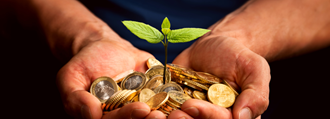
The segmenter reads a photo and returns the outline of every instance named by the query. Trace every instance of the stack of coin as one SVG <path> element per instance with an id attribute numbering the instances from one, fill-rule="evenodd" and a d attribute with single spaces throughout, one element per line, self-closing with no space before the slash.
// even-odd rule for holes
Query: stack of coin
<path id="1" fill-rule="evenodd" d="M 158 110 L 162 112 L 166 115 L 169 115 L 174 110 L 180 109 L 183 103 L 187 100 L 193 98 L 208 101 L 214 104 L 227 108 L 232 106 L 236 98 L 239 94 L 224 80 L 222 80 L 211 74 L 204 72 L 197 72 L 181 66 L 173 64 L 167 64 L 168 69 L 165 75 L 165 83 L 163 79 L 164 67 L 157 59 L 149 58 L 147 62 L 148 70 L 144 73 L 130 70 L 115 77 L 114 80 L 109 77 L 101 77 L 95 80 L 91 86 L 90 92 L 99 99 L 101 103 L 101 107 L 104 112 L 103 114 L 132 102 L 144 102 L 150 106 L 151 110 Z"/>
<path id="2" fill-rule="evenodd" d="M 120 107 L 123 106 L 126 102 L 130 101 L 136 96 L 137 92 L 136 90 L 128 90 L 124 89 L 126 90 L 119 91 L 112 95 L 106 102 L 101 105 L 101 107 L 103 110 L 104 111 L 110 111 Z"/>

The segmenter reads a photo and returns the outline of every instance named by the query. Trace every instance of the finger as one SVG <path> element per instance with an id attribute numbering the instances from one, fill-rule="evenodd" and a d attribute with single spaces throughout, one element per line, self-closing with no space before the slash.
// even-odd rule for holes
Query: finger
<path id="1" fill-rule="evenodd" d="M 104 114 L 103 119 L 141 119 L 147 117 L 150 112 L 150 110 L 149 106 L 144 103 L 140 102 L 133 102 L 135 103 L 131 103 L 124 106 L 119 109 L 118 109 L 111 111 L 105 115 Z"/>
<path id="2" fill-rule="evenodd" d="M 237 98 L 235 103 L 233 107 L 233 114 L 235 118 L 244 119 L 256 118 L 256 117 L 260 115 L 267 109 L 269 102 L 269 97 L 268 99 L 269 94 L 270 72 L 269 66 L 266 60 L 260 56 L 256 54 L 251 51 L 248 51 L 244 53 L 236 60 L 239 62 L 237 67 L 240 69 L 241 74 L 236 77 L 240 80 L 237 80 L 237 84 L 241 87 L 242 92 L 241 93 Z"/>
<path id="3" fill-rule="evenodd" d="M 69 68 L 67 68 L 68 64 L 59 71 L 57 77 L 57 81 L 58 89 L 59 89 L 66 112 L 70 115 L 77 118 L 101 118 L 102 116 L 102 111 L 100 107 L 101 104 L 99 100 L 94 96 L 88 92 L 87 93 L 88 86 L 91 84 L 85 80 L 84 76 L 80 75 L 77 75 L 77 73 Z M 69 77 L 72 79 L 68 80 L 68 78 Z"/>
<path id="4" fill-rule="evenodd" d="M 166 116 L 164 115 L 165 114 L 157 110 L 154 111 L 150 112 L 148 116 L 147 115 L 146 119 L 166 119 Z"/>
<path id="5" fill-rule="evenodd" d="M 231 113 L 228 109 L 215 105 L 212 104 L 208 102 L 201 100 L 195 99 L 191 99 L 189 100 L 188 100 L 182 105 L 181 110 L 186 113 L 190 115 L 192 118 L 207 119 L 225 119 L 232 118 Z"/>
<path id="6" fill-rule="evenodd" d="M 180 110 L 174 110 L 176 111 L 172 111 L 168 117 L 168 119 L 193 119 L 193 117 L 192 117 L 186 113 Z"/>

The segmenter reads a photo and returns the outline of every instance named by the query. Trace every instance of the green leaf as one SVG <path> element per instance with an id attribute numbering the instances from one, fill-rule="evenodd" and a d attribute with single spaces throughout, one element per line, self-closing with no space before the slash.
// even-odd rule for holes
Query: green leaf
<path id="1" fill-rule="evenodd" d="M 166 28 L 170 29 L 170 25 L 171 26 L 169 21 L 167 17 L 165 17 L 162 23 L 161 28 L 164 29 L 162 28 Z"/>
<path id="2" fill-rule="evenodd" d="M 160 31 L 153 27 L 147 24 L 141 23 L 143 22 L 131 21 L 122 21 L 123 24 L 134 34 L 140 38 L 146 40 L 150 43 L 157 43 L 161 42 L 164 38 L 163 34 Z"/>
<path id="3" fill-rule="evenodd" d="M 167 35 L 171 30 L 168 28 L 162 28 L 162 31 L 164 35 Z"/>
<path id="4" fill-rule="evenodd" d="M 182 43 L 191 41 L 197 38 L 202 36 L 206 33 L 210 31 L 211 30 L 199 28 L 183 28 L 181 29 L 171 30 L 171 33 L 170 31 L 167 37 L 168 41 L 172 43 Z"/>

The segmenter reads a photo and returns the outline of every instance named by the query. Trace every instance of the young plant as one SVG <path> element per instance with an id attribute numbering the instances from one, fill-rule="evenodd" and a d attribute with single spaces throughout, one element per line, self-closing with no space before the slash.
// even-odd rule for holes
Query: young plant
<path id="1" fill-rule="evenodd" d="M 171 24 L 166 16 L 161 25 L 161 29 L 162 33 L 158 30 L 150 25 L 135 21 L 122 21 L 122 22 L 130 31 L 141 39 L 143 39 L 151 43 L 155 44 L 160 42 L 164 45 L 165 51 L 165 61 L 163 77 L 163 81 L 165 82 L 166 69 L 167 59 L 167 52 L 168 42 L 175 43 L 182 43 L 191 41 L 201 36 L 210 31 L 211 30 L 199 28 L 184 28 L 172 30 L 170 28 Z"/>

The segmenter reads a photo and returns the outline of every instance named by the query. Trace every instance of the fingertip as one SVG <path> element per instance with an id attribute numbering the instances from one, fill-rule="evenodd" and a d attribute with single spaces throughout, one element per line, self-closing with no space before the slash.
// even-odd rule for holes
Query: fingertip
<path id="1" fill-rule="evenodd" d="M 68 114 L 69 114 L 77 118 L 82 118 L 86 119 L 95 118 L 101 118 L 102 116 L 102 111 L 100 106 L 101 104 L 99 100 L 95 97 L 86 91 L 74 91 L 76 92 L 72 92 L 64 101 L 65 108 Z"/>
<path id="2" fill-rule="evenodd" d="M 246 89 L 248 90 L 244 90 L 237 98 L 235 103 L 233 107 L 233 115 L 235 118 L 244 119 L 245 117 L 248 118 L 256 118 L 256 117 L 261 115 L 267 108 L 269 104 L 269 99 L 262 96 L 260 96 L 260 93 L 256 93 L 255 91 L 251 89 Z"/>
<path id="3" fill-rule="evenodd" d="M 218 106 L 202 100 L 195 99 L 192 99 L 188 100 L 182 105 L 181 110 L 190 115 L 191 117 L 196 118 L 231 118 L 231 114 L 229 110 L 225 108 Z"/>
<path id="4" fill-rule="evenodd" d="M 140 102 L 133 102 L 135 103 L 131 103 L 124 106 L 119 109 L 118 109 L 111 111 L 104 116 L 104 118 L 125 118 L 140 119 L 145 118 L 150 112 L 150 107 L 144 103 Z"/>
<path id="5" fill-rule="evenodd" d="M 156 110 L 155 110 L 151 112 L 150 112 L 148 116 L 147 115 L 146 119 L 166 119 L 166 118 L 165 114 L 160 111 Z"/>
<path id="6" fill-rule="evenodd" d="M 193 117 L 183 111 L 179 110 L 176 110 L 172 111 L 168 117 L 170 119 L 193 119 Z"/>

